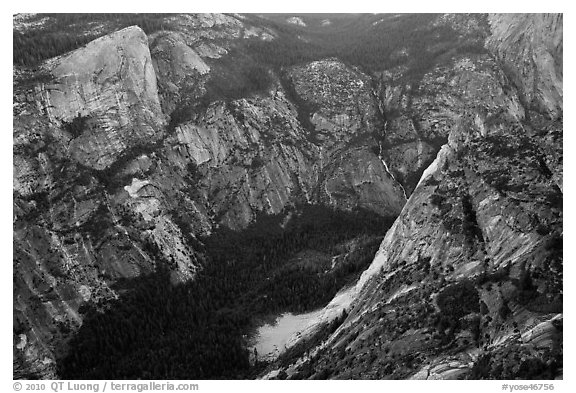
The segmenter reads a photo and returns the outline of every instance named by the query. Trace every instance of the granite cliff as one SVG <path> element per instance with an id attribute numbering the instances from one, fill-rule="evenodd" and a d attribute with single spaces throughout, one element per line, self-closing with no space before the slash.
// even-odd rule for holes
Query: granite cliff
<path id="1" fill-rule="evenodd" d="M 14 271 L 15 365 L 17 372 L 54 377 L 56 359 L 64 353 L 65 340 L 82 324 L 82 307 L 114 299 L 122 289 L 121 282 L 151 273 L 161 266 L 170 268 L 174 283 L 192 279 L 204 258 L 194 249 L 197 236 L 208 236 L 216 225 L 240 230 L 262 213 L 276 214 L 297 203 L 324 203 L 341 209 L 366 208 L 388 217 L 396 217 L 404 202 L 402 190 L 369 147 L 374 141 L 364 138 L 350 146 L 352 137 L 370 132 L 363 128 L 364 114 L 350 109 L 358 107 L 353 97 L 344 94 L 326 103 L 333 118 L 344 118 L 357 126 L 349 131 L 341 122 L 329 141 L 319 143 L 298 118 L 299 112 L 278 79 L 268 89 L 250 97 L 217 101 L 191 108 L 189 104 L 209 90 L 210 62 L 228 53 L 231 41 L 248 37 L 266 40 L 273 38 L 268 30 L 243 25 L 238 17 L 211 15 L 167 17 L 173 29 L 146 35 L 139 27 L 129 27 L 107 34 L 72 52 L 44 62 L 32 75 L 27 69 L 15 69 L 14 124 Z M 332 79 L 346 85 L 349 78 L 369 78 L 335 60 L 317 65 L 338 68 Z M 371 119 L 375 118 L 376 105 L 368 85 L 353 86 L 368 101 Z M 188 110 L 186 119 L 177 124 L 170 121 L 181 108 Z M 296 95 L 313 86 L 302 79 Z M 324 125 L 326 133 L 335 125 Z M 339 134 L 347 136 L 338 142 Z"/>
<path id="2" fill-rule="evenodd" d="M 422 47 L 406 42 L 389 54 L 395 64 L 369 69 L 335 56 L 309 56 L 285 65 L 255 61 L 281 44 L 287 27 L 251 15 L 161 15 L 150 31 L 106 20 L 84 25 L 81 36 L 99 36 L 80 48 L 45 59 L 35 67 L 14 67 L 14 376 L 56 378 L 58 359 L 65 355 L 67 342 L 82 325 L 86 308 L 98 308 L 132 290 L 135 279 L 166 268 L 174 285 L 194 280 L 207 261 L 202 242 L 220 227 L 241 231 L 263 215 L 282 215 L 300 204 L 318 204 L 344 211 L 364 210 L 385 218 L 398 218 L 386 236 L 374 261 L 357 285 L 340 326 L 317 345 L 303 345 L 313 354 L 270 366 L 274 375 L 329 378 L 383 378 L 516 377 L 531 366 L 558 375 L 562 320 L 562 16 L 524 15 L 441 15 L 425 18 L 427 24 L 416 28 L 433 38 Z M 49 29 L 51 17 L 30 20 L 25 16 L 15 18 L 15 32 Z M 520 357 L 519 370 L 498 368 L 506 357 Z M 392 16 L 386 22 L 401 32 L 403 16 Z M 461 296 L 468 302 L 455 308 L 449 299 Z M 309 332 L 321 335 L 323 326 L 319 321 Z M 312 23 L 291 26 L 304 34 Z M 380 23 L 359 21 L 375 29 Z M 321 23 L 328 30 L 338 23 Z M 354 244 L 370 243 L 357 238 Z"/>
<path id="3" fill-rule="evenodd" d="M 441 121 L 426 122 L 426 115 L 417 120 L 425 132 L 442 131 L 447 140 L 425 171 L 392 228 L 388 231 L 373 262 L 356 285 L 346 319 L 337 326 L 306 337 L 316 346 L 300 358 L 294 354 L 276 362 L 280 367 L 268 373 L 267 377 L 285 378 L 502 379 L 562 378 L 562 173 L 562 65 L 562 17 L 535 15 L 490 15 L 491 29 L 486 41 L 491 54 L 456 59 L 449 69 L 437 68 L 424 75 L 418 87 L 426 93 L 417 100 L 421 106 L 432 89 L 437 98 L 427 103 L 433 112 L 447 114 Z M 416 134 L 417 127 L 401 115 L 392 124 L 393 128 Z M 388 88 L 388 96 L 402 103 L 401 95 Z M 508 68 L 511 63 L 525 67 Z"/>

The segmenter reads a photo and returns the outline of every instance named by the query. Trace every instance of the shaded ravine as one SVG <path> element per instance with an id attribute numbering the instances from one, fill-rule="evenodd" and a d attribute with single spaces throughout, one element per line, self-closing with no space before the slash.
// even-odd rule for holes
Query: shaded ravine
<path id="1" fill-rule="evenodd" d="M 397 218 L 386 234 L 370 265 L 365 269 L 354 284 L 339 291 L 325 307 L 308 313 L 300 314 L 284 313 L 277 316 L 273 323 L 266 323 L 260 326 L 250 339 L 249 346 L 250 352 L 256 354 L 259 361 L 271 362 L 279 358 L 283 353 L 301 343 L 306 345 L 306 341 L 310 339 L 329 323 L 334 321 L 344 313 L 348 312 L 360 295 L 363 289 L 370 279 L 378 275 L 388 260 L 383 252 L 393 238 L 398 222 Z M 427 177 L 429 172 L 434 171 L 438 164 L 442 160 L 445 153 L 439 152 L 437 158 L 424 171 L 418 184 Z M 388 173 L 402 189 L 406 198 L 406 206 L 411 198 L 406 195 L 403 185 L 397 181 L 389 170 L 384 160 L 381 156 L 381 144 L 380 147 L 380 158 Z M 260 377 L 265 379 L 277 377 L 278 371 L 273 365 L 272 370 L 267 370 L 266 374 Z M 308 349 L 316 351 L 319 347 L 312 347 Z M 346 326 L 354 322 L 346 320 Z M 319 346 L 321 347 L 326 344 L 330 339 Z"/>

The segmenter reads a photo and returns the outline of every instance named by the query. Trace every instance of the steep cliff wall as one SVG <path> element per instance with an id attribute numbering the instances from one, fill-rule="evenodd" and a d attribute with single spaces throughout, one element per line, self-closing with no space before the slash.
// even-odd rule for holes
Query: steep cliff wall
<path id="1" fill-rule="evenodd" d="M 264 97 L 236 100 L 228 104 L 218 102 L 211 105 L 193 120 L 177 127 L 175 135 L 166 140 L 171 146 L 166 154 L 169 160 L 177 165 L 195 167 L 198 181 L 195 186 L 212 213 L 214 220 L 231 228 L 240 228 L 252 221 L 258 212 L 273 214 L 280 213 L 285 206 L 296 201 L 310 201 L 310 191 L 317 177 L 315 159 L 318 148 L 307 141 L 293 105 L 287 100 L 281 90 L 277 90 Z"/>
<path id="2" fill-rule="evenodd" d="M 562 16 L 490 15 L 488 30 L 481 16 L 438 16 L 433 23 L 459 32 L 459 47 L 425 47 L 427 55 L 438 53 L 433 63 L 387 69 L 372 76 L 333 57 L 258 74 L 270 79 L 270 85 L 225 99 L 219 90 L 228 76 L 251 79 L 240 71 L 246 57 L 234 57 L 234 42 L 247 38 L 268 41 L 277 37 L 271 28 L 250 24 L 241 16 L 208 14 L 166 16 L 166 29 L 147 35 L 133 26 L 104 36 L 77 50 L 43 63 L 41 74 L 15 69 L 14 126 L 14 375 L 55 377 L 55 362 L 66 350 L 66 341 L 82 323 L 84 309 L 117 297 L 141 276 L 166 267 L 174 283 L 193 279 L 203 262 L 197 237 L 208 235 L 218 225 L 241 230 L 261 213 L 278 213 L 298 202 L 319 203 L 346 210 L 364 208 L 386 217 L 400 216 L 386 237 L 374 261 L 357 286 L 347 320 L 324 343 L 289 369 L 293 376 L 380 378 L 516 377 L 532 372 L 554 377 L 560 368 L 562 313 Z M 409 48 L 394 56 L 416 56 Z"/>
<path id="3" fill-rule="evenodd" d="M 54 78 L 54 83 L 43 85 L 44 107 L 51 121 L 69 123 L 77 119 L 86 119 L 85 129 L 71 136 L 68 148 L 72 158 L 81 164 L 100 170 L 109 166 L 126 150 L 132 147 L 157 140 L 162 136 L 164 122 L 158 97 L 156 78 L 148 47 L 148 39 L 139 27 L 129 27 L 96 40 L 64 57 L 53 61 L 48 67 Z"/>
<path id="4" fill-rule="evenodd" d="M 533 373 L 544 378 L 553 378 L 561 371 L 562 271 L 562 195 L 547 169 L 539 164 L 540 151 L 538 138 L 528 138 L 521 128 L 511 127 L 507 130 L 494 133 L 487 138 L 475 137 L 462 146 L 445 148 L 433 168 L 417 188 L 394 225 L 387 234 L 373 263 L 379 270 L 365 285 L 352 307 L 348 318 L 320 349 L 317 355 L 298 369 L 297 377 L 308 377 L 322 373 L 334 378 L 415 378 L 419 379 L 472 378 L 526 378 Z M 550 328 L 536 340 L 530 331 L 541 324 L 550 324 Z M 514 176 L 501 171 L 505 166 Z M 514 362 L 506 361 L 513 356 L 518 359 Z"/>
<path id="5" fill-rule="evenodd" d="M 71 332 L 78 328 L 82 320 L 80 308 L 83 304 L 100 302 L 117 296 L 111 286 L 121 278 L 130 279 L 154 271 L 158 265 L 167 265 L 174 272 L 174 280 L 186 280 L 193 276 L 197 266 L 194 252 L 189 249 L 178 226 L 172 220 L 165 198 L 154 191 L 154 183 L 139 184 L 136 178 L 154 165 L 142 151 L 163 137 L 165 123 L 160 104 L 146 34 L 134 26 L 103 37 L 70 54 L 51 61 L 45 66 L 50 75 L 45 83 L 31 85 L 17 84 L 15 100 L 19 108 L 14 118 L 14 314 L 15 364 L 32 374 L 54 376 L 56 359 L 65 348 L 64 342 Z M 126 162 L 136 157 L 133 167 L 123 168 Z"/>
<path id="6" fill-rule="evenodd" d="M 492 33 L 487 41 L 487 47 L 501 62 L 521 92 L 521 97 L 525 102 L 529 109 L 544 113 L 553 118 L 561 117 L 563 108 L 563 14 L 490 14 L 488 18 Z"/>
<path id="7" fill-rule="evenodd" d="M 14 154 L 14 337 L 15 375 L 55 377 L 57 359 L 65 353 L 67 339 L 81 326 L 87 306 L 103 304 L 119 295 L 125 286 L 161 267 L 169 269 L 173 283 L 193 279 L 203 259 L 194 248 L 198 245 L 196 237 L 209 234 L 215 224 L 241 230 L 260 213 L 276 214 L 294 203 L 321 202 L 343 209 L 367 208 L 385 216 L 397 216 L 404 202 L 402 191 L 370 148 L 375 142 L 363 139 L 349 151 L 350 140 L 367 132 L 362 115 L 355 112 L 350 116 L 355 127 L 342 127 L 324 143 L 311 139 L 309 130 L 301 124 L 298 106 L 290 100 L 280 82 L 248 98 L 214 101 L 202 106 L 196 105 L 206 91 L 214 60 L 227 54 L 232 40 L 250 37 L 266 40 L 274 38 L 268 30 L 245 25 L 237 18 L 218 14 L 168 17 L 172 31 L 160 31 L 148 38 L 139 27 L 129 27 L 106 35 L 68 54 L 47 61 L 41 66 L 42 76 L 15 70 Z M 334 119 L 349 116 L 347 111 L 353 104 L 352 96 L 344 103 L 325 93 L 322 99 Z M 365 80 L 369 77 L 331 60 L 338 72 Z M 177 108 L 185 112 L 186 121 L 168 123 Z M 370 98 L 369 86 L 356 86 L 359 95 Z M 348 135 L 343 143 L 336 140 L 339 134 Z M 336 73 L 329 84 L 341 77 Z"/>
<path id="8" fill-rule="evenodd" d="M 441 146 L 447 142 L 448 135 L 454 130 L 463 117 L 469 117 L 485 135 L 501 115 L 521 121 L 525 115 L 517 95 L 516 90 L 494 60 L 487 54 L 471 55 L 455 55 L 452 60 L 424 75 L 418 82 L 401 83 L 406 71 L 401 69 L 383 73 L 379 79 L 381 98 L 387 117 L 383 154 L 392 171 L 410 192 L 414 189 L 422 172 L 432 161 Z"/>
<path id="9" fill-rule="evenodd" d="M 248 224 L 259 213 L 278 214 L 286 206 L 299 202 L 318 202 L 345 209 L 360 207 L 374 211 L 383 216 L 397 216 L 405 200 L 401 188 L 373 151 L 376 144 L 373 134 L 378 132 L 378 108 L 371 89 L 368 76 L 335 60 L 315 62 L 307 66 L 288 71 L 289 82 L 276 81 L 270 89 L 253 97 L 212 103 L 175 128 L 175 134 L 166 139 L 166 157 L 171 163 L 183 168 L 194 167 L 197 174 L 197 188 L 216 222 L 221 223 L 231 228 L 240 228 Z M 318 112 L 306 112 L 311 107 L 317 108 Z M 348 86 L 355 91 L 350 92 L 343 86 Z M 336 89 L 340 95 L 333 94 Z"/>
<path id="10" fill-rule="evenodd" d="M 293 95 L 293 99 L 299 104 L 300 118 L 306 128 L 307 138 L 319 146 L 319 180 L 314 193 L 315 200 L 338 207 L 348 209 L 358 206 L 374 211 L 384 216 L 396 216 L 405 202 L 404 190 L 390 173 L 378 153 L 378 140 L 384 128 L 384 122 L 370 77 L 356 68 L 348 66 L 336 59 L 328 59 L 290 68 L 287 72 L 287 85 Z"/>
<path id="11" fill-rule="evenodd" d="M 557 120 L 545 120 L 536 111 L 553 118 L 562 117 L 561 72 L 554 74 L 557 79 L 544 77 L 556 68 L 548 68 L 541 77 L 534 64 L 532 43 L 544 40 L 550 26 L 542 21 L 554 21 L 553 26 L 561 26 L 561 16 L 515 16 L 514 18 L 493 15 L 492 19 L 524 24 L 522 37 L 518 34 L 515 48 L 529 48 L 519 52 L 511 51 L 517 64 L 530 64 L 524 76 L 512 75 L 514 86 L 510 85 L 504 71 L 488 56 L 460 58 L 448 69 L 437 69 L 425 75 L 420 87 L 442 83 L 442 88 L 434 91 L 437 98 L 430 108 L 441 104 L 448 115 L 439 123 L 448 140 L 422 177 L 392 228 L 388 232 L 373 262 L 357 285 L 357 296 L 348 311 L 349 315 L 339 328 L 306 355 L 290 365 L 267 375 L 295 378 L 354 378 L 473 379 L 556 378 L 562 376 L 562 259 L 562 225 L 563 219 L 561 182 L 562 142 L 562 122 Z M 400 115 L 389 137 L 401 138 L 404 130 L 414 133 L 418 130 Z M 489 47 L 506 41 L 496 29 L 487 42 Z M 438 114 L 433 122 L 422 121 L 422 133 L 435 132 Z M 551 32 L 557 43 L 560 28 Z M 425 95 L 415 99 L 422 104 L 427 103 Z M 533 111 L 528 121 L 523 114 L 529 110 Z M 384 97 L 394 97 L 392 90 Z"/>

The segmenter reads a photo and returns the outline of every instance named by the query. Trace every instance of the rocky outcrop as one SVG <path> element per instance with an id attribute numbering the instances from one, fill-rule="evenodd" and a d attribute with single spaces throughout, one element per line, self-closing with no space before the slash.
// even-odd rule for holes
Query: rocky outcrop
<path id="1" fill-rule="evenodd" d="M 419 75 L 405 65 L 383 71 L 375 78 L 332 57 L 269 73 L 272 85 L 240 98 L 200 102 L 217 70 L 222 73 L 228 63 L 216 61 L 232 52 L 237 39 L 272 40 L 276 34 L 269 28 L 250 24 L 249 18 L 236 15 L 201 14 L 164 17 L 167 28 L 147 37 L 137 26 L 120 30 L 42 65 L 47 77 L 15 88 L 14 123 L 14 333 L 15 375 L 56 377 L 55 363 L 65 350 L 67 338 L 82 324 L 85 309 L 112 299 L 144 275 L 166 267 L 174 283 L 193 279 L 201 265 L 199 239 L 220 225 L 240 230 L 261 214 L 276 214 L 299 202 L 319 203 L 347 210 L 362 208 L 387 217 L 400 216 L 386 237 L 374 261 L 345 300 L 350 315 L 335 333 L 290 371 L 297 376 L 429 378 L 519 376 L 531 366 L 553 369 L 558 361 L 562 295 L 562 58 L 561 17 L 528 16 L 518 19 L 533 41 L 520 38 L 520 27 L 505 27 L 509 16 L 490 16 L 492 34 L 486 41 L 496 60 L 482 48 L 471 51 L 451 51 Z M 437 26 L 450 26 L 474 46 L 486 38 L 480 16 L 436 17 Z M 521 358 L 517 368 L 500 370 L 509 355 Z M 552 39 L 542 32 L 552 28 Z M 413 55 L 408 49 L 397 56 Z M 18 81 L 26 72 L 16 71 Z"/>
<path id="2" fill-rule="evenodd" d="M 288 204 L 296 201 L 305 202 L 310 200 L 310 191 L 317 175 L 314 158 L 317 154 L 317 148 L 305 139 L 303 130 L 298 122 L 295 108 L 287 100 L 280 89 L 265 97 L 237 100 L 227 104 L 220 102 L 215 103 L 195 119 L 176 128 L 176 134 L 166 141 L 171 146 L 166 154 L 171 162 L 196 172 L 197 182 L 195 186 L 212 213 L 214 220 L 231 228 L 240 228 L 252 221 L 257 213 L 277 214 Z"/>
<path id="3" fill-rule="evenodd" d="M 370 78 L 357 69 L 347 66 L 337 59 L 328 59 L 293 68 L 287 71 L 288 87 L 298 105 L 299 112 L 307 131 L 307 138 L 319 146 L 319 162 L 320 168 L 319 183 L 316 187 L 316 199 L 328 204 L 347 209 L 359 206 L 379 213 L 385 216 L 394 216 L 399 212 L 405 201 L 404 191 L 389 172 L 378 151 L 378 139 L 383 130 L 384 124 Z"/>
<path id="4" fill-rule="evenodd" d="M 181 91 L 197 96 L 201 95 L 201 87 L 197 81 L 209 72 L 210 68 L 198 53 L 188 46 L 185 39 L 181 33 L 171 32 L 160 32 L 151 37 L 151 54 L 158 81 L 160 98 L 163 113 L 169 115 L 173 112 L 178 102 L 181 98 Z M 200 90 L 195 95 L 192 93 L 195 89 Z"/>
<path id="5" fill-rule="evenodd" d="M 289 71 L 288 91 L 278 82 L 270 90 L 255 97 L 213 103 L 176 128 L 174 135 L 167 138 L 165 155 L 170 163 L 195 174 L 197 192 L 213 220 L 232 228 L 240 228 L 248 224 L 260 213 L 277 214 L 288 205 L 307 202 L 322 202 L 342 209 L 366 208 L 385 216 L 395 216 L 400 210 L 405 200 L 401 189 L 374 151 L 375 143 L 372 134 L 377 132 L 378 118 L 376 101 L 372 94 L 368 77 L 336 60 L 329 60 Z M 318 109 L 316 113 L 306 113 L 309 105 Z M 349 86 L 354 92 L 343 90 L 343 86 Z"/>
<path id="6" fill-rule="evenodd" d="M 214 104 L 193 120 L 177 127 L 175 136 L 168 139 L 170 161 L 184 167 L 192 166 L 198 175 L 197 188 L 213 213 L 216 221 L 232 228 L 239 228 L 252 221 L 258 213 L 278 214 L 285 206 L 298 202 L 322 202 L 342 209 L 365 208 L 386 216 L 392 216 L 398 213 L 403 205 L 404 199 L 401 188 L 387 172 L 383 163 L 369 147 L 360 145 L 354 149 L 347 147 L 346 140 L 336 142 L 337 131 L 333 133 L 330 140 L 319 145 L 310 140 L 310 131 L 302 126 L 298 119 L 298 109 L 287 98 L 280 86 L 264 97 L 235 100 L 228 104 L 220 103 Z M 339 149 L 331 155 L 325 152 L 331 149 Z M 366 131 L 362 128 L 358 128 L 358 134 Z M 344 132 L 351 133 L 349 129 L 343 128 Z"/>
<path id="7" fill-rule="evenodd" d="M 155 271 L 158 265 L 165 265 L 172 271 L 175 282 L 192 278 L 198 265 L 194 252 L 185 245 L 184 235 L 173 221 L 165 198 L 156 194 L 156 200 L 135 187 L 125 190 L 122 186 L 144 170 L 150 169 L 151 163 L 139 157 L 143 148 L 163 138 L 165 123 L 157 93 L 156 77 L 148 48 L 148 39 L 141 29 L 133 26 L 94 41 L 83 48 L 45 64 L 50 80 L 34 87 L 18 86 L 17 99 L 19 110 L 14 119 L 14 205 L 14 302 L 16 375 L 55 377 L 56 358 L 64 352 L 66 339 L 80 326 L 83 318 L 82 307 L 115 298 L 117 294 L 113 287 L 118 280 L 135 278 Z M 136 156 L 133 167 L 117 172 Z"/>
<path id="8" fill-rule="evenodd" d="M 160 138 L 163 132 L 164 118 L 160 108 L 155 74 L 148 47 L 148 39 L 139 27 L 130 27 L 93 41 L 84 47 L 52 62 L 49 66 L 49 72 L 54 76 L 54 83 L 42 85 L 43 105 L 50 120 L 66 124 L 74 124 L 69 129 L 69 149 L 71 157 L 78 162 L 95 169 L 102 170 L 109 166 L 128 149 Z"/>
<path id="9" fill-rule="evenodd" d="M 557 370 L 561 355 L 560 336 L 562 327 L 549 323 L 562 313 L 562 194 L 547 169 L 538 165 L 541 155 L 537 138 L 526 137 L 521 127 L 512 128 L 483 138 L 479 134 L 463 144 L 449 147 L 416 189 L 394 225 L 387 234 L 373 263 L 381 268 L 366 283 L 353 304 L 348 318 L 320 349 L 317 355 L 297 369 L 296 377 L 309 377 L 325 371 L 333 378 L 454 378 L 524 378 L 527 374 Z M 539 345 L 527 339 L 534 326 L 541 322 L 553 326 Z M 503 359 L 507 356 L 516 356 L 520 359 L 514 367 Z M 510 369 L 497 371 L 499 362 Z M 445 348 L 451 348 L 451 356 L 446 355 Z"/>
<path id="10" fill-rule="evenodd" d="M 183 100 L 201 96 L 212 70 L 207 60 L 214 54 L 206 52 L 206 45 L 216 45 L 225 52 L 228 45 L 224 39 L 243 37 L 237 17 L 181 16 L 172 20 L 174 31 L 158 32 L 149 40 L 139 27 L 127 28 L 103 37 L 71 53 L 49 61 L 43 66 L 48 74 L 43 82 L 19 87 L 15 97 L 14 143 L 14 201 L 15 341 L 16 372 L 55 377 L 57 360 L 65 351 L 66 341 L 82 323 L 85 309 L 118 297 L 119 283 L 131 282 L 162 267 L 168 269 L 174 283 L 192 279 L 200 266 L 196 237 L 208 235 L 216 224 L 240 230 L 262 213 L 275 214 L 298 202 L 323 202 L 342 209 L 366 208 L 387 216 L 396 216 L 404 203 L 402 192 L 371 148 L 375 143 L 363 135 L 376 113 L 368 85 L 353 85 L 356 95 L 332 100 L 326 83 L 322 95 L 316 95 L 324 121 L 317 124 L 326 141 L 311 140 L 310 130 L 301 124 L 299 106 L 291 101 L 280 83 L 254 97 L 214 102 L 189 114 L 191 119 L 167 131 L 166 119 Z M 332 59 L 327 75 L 335 81 L 343 76 L 368 81 L 368 77 Z M 372 105 L 366 110 L 351 107 L 358 96 Z M 267 39 L 266 31 L 258 28 L 248 35 Z M 353 138 L 361 137 L 353 149 L 348 151 Z"/>
<path id="11" fill-rule="evenodd" d="M 350 149 L 342 153 L 335 162 L 328 164 L 323 173 L 322 187 L 319 189 L 320 201 L 348 210 L 360 207 L 377 213 L 383 216 L 390 216 L 401 210 L 405 202 L 403 190 L 388 171 L 382 160 L 367 147 L 361 147 Z"/>
<path id="12" fill-rule="evenodd" d="M 407 69 L 400 69 L 383 73 L 379 81 L 380 85 L 381 98 L 387 119 L 383 153 L 393 173 L 409 192 L 414 189 L 423 171 L 432 161 L 452 130 L 456 128 L 463 117 L 469 118 L 477 129 L 485 135 L 495 126 L 501 115 L 514 120 L 522 120 L 525 115 L 515 89 L 496 63 L 489 55 L 456 56 L 451 64 L 436 67 L 417 82 L 402 83 Z"/>
<path id="13" fill-rule="evenodd" d="M 228 54 L 236 39 L 258 38 L 265 41 L 269 41 L 275 38 L 276 34 L 273 30 L 257 24 L 251 23 L 251 19 L 243 15 L 236 14 L 232 15 L 227 14 L 207 13 L 202 14 L 183 14 L 171 15 L 164 18 L 170 31 L 177 32 L 189 47 L 204 59 L 218 59 Z M 151 35 L 152 40 L 157 35 L 162 36 L 166 34 L 166 30 Z"/>
<path id="14" fill-rule="evenodd" d="M 447 131 L 447 142 L 425 171 L 397 220 L 387 233 L 373 262 L 358 282 L 348 317 L 339 328 L 306 356 L 284 369 L 291 378 L 501 379 L 556 378 L 562 374 L 562 263 L 562 193 L 558 163 L 562 161 L 561 121 L 547 121 L 533 111 L 528 118 L 523 114 L 537 108 L 544 114 L 562 118 L 560 96 L 549 100 L 545 106 L 533 107 L 543 96 L 527 102 L 522 81 L 514 88 L 494 61 L 483 56 L 456 59 L 452 68 L 435 70 L 425 75 L 420 84 L 441 95 L 430 101 L 425 96 L 416 98 L 418 110 L 437 104 L 443 106 L 449 114 L 437 129 L 438 115 L 422 116 L 417 120 L 425 125 L 420 130 L 402 118 L 403 107 L 396 121 L 396 133 L 386 132 L 389 139 L 399 141 L 411 134 Z M 531 28 L 523 38 L 521 47 L 544 36 L 546 28 L 539 20 L 556 20 L 556 17 L 526 16 L 524 20 Z M 526 51 L 519 64 L 530 64 L 532 52 Z M 433 84 L 451 81 L 439 89 L 432 90 Z M 407 102 L 411 97 L 395 101 Z"/>
<path id="15" fill-rule="evenodd" d="M 521 97 L 525 102 L 529 109 L 545 113 L 550 117 L 557 118 L 562 115 L 563 105 L 563 14 L 490 14 L 488 18 L 492 33 L 487 41 L 487 46 L 502 63 L 505 69 L 521 92 Z"/>
<path id="16" fill-rule="evenodd" d="M 302 110 L 308 113 L 311 125 L 312 137 L 320 141 L 327 151 L 324 155 L 329 156 L 332 150 L 351 141 L 353 137 L 367 136 L 378 131 L 382 125 L 382 121 L 377 102 L 373 94 L 370 78 L 358 70 L 348 67 L 336 59 L 329 59 L 310 63 L 301 67 L 295 67 L 289 70 L 289 80 L 296 94 L 301 101 Z"/>
<path id="17" fill-rule="evenodd" d="M 486 41 L 486 46 L 501 64 L 504 70 L 518 88 L 520 98 L 527 109 L 532 122 L 541 130 L 542 146 L 547 165 L 553 173 L 557 183 L 562 189 L 562 151 L 549 147 L 558 145 L 561 132 L 561 121 L 563 114 L 563 14 L 489 14 L 488 19 L 492 33 Z M 560 119 L 560 122 L 547 122 L 541 119 L 543 117 L 550 119 Z"/>

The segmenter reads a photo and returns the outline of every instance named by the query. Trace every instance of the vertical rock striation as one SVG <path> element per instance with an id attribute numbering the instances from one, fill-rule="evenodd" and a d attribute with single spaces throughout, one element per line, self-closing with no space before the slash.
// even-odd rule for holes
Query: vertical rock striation
<path id="1" fill-rule="evenodd" d="M 490 14 L 488 18 L 492 33 L 487 41 L 487 47 L 502 63 L 504 68 L 513 79 L 521 93 L 521 97 L 529 109 L 544 113 L 553 118 L 561 117 L 563 108 L 563 14 Z"/>
<path id="2" fill-rule="evenodd" d="M 95 169 L 100 170 L 107 168 L 128 149 L 160 139 L 163 133 L 164 119 L 159 102 L 156 78 L 148 46 L 148 38 L 139 27 L 129 27 L 91 42 L 84 47 L 51 62 L 49 69 L 54 78 L 54 83 L 44 85 L 42 93 L 46 112 L 51 120 L 65 124 L 75 121 L 84 121 L 84 129 L 72 133 L 69 146 L 70 156 L 78 162 Z"/>
<path id="3" fill-rule="evenodd" d="M 489 18 L 493 30 L 486 45 L 503 65 L 503 69 L 488 55 L 456 58 L 450 67 L 436 69 L 424 75 L 419 85 L 422 95 L 405 97 L 391 89 L 385 90 L 384 103 L 390 108 L 393 100 L 399 104 L 399 114 L 386 129 L 389 140 L 403 141 L 409 134 L 443 132 L 447 142 L 426 170 L 393 226 L 388 232 L 372 264 L 363 276 L 346 320 L 313 351 L 286 369 L 292 378 L 498 379 L 555 378 L 562 376 L 563 263 L 562 250 L 563 219 L 561 181 L 562 142 L 561 126 L 562 110 L 562 72 L 556 61 L 562 58 L 562 17 L 557 15 L 494 15 Z M 419 114 L 417 128 L 403 113 Z M 508 62 L 518 65 L 512 69 L 505 66 Z M 411 100 L 410 106 L 401 106 Z"/>
<path id="4" fill-rule="evenodd" d="M 14 335 L 15 375 L 56 377 L 56 360 L 64 353 L 66 340 L 82 323 L 84 308 L 118 297 L 121 283 L 131 283 L 161 267 L 168 269 L 174 283 L 193 279 L 201 264 L 197 237 L 209 234 L 216 225 L 240 230 L 262 213 L 275 214 L 301 202 L 321 203 L 341 209 L 365 208 L 383 216 L 400 216 L 385 238 L 371 267 L 361 277 L 348 318 L 313 354 L 291 369 L 299 377 L 378 378 L 515 378 L 529 372 L 558 373 L 562 320 L 562 15 L 489 15 L 487 26 L 481 15 L 438 16 L 433 23 L 449 27 L 474 50 L 427 48 L 441 59 L 420 73 L 403 65 L 370 75 L 333 57 L 269 72 L 271 87 L 235 99 L 201 101 L 214 78 L 231 64 L 214 61 L 232 53 L 235 41 L 246 38 L 272 41 L 276 35 L 270 28 L 250 25 L 240 16 L 204 14 L 165 17 L 171 30 L 157 31 L 148 38 L 139 27 L 129 27 L 98 39 L 66 55 L 47 61 L 41 68 L 49 75 L 42 82 L 16 86 L 14 112 Z M 394 56 L 415 56 L 408 47 Z"/>

